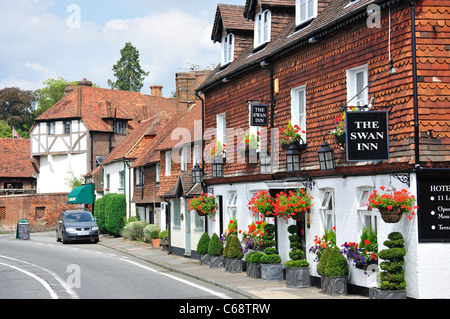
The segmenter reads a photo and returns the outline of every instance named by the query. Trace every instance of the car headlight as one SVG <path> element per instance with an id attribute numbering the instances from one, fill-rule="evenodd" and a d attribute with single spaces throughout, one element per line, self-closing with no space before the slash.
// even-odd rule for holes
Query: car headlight
<path id="1" fill-rule="evenodd" d="M 70 232 L 74 232 L 75 230 L 75 228 L 66 228 L 66 231 Z"/>
<path id="2" fill-rule="evenodd" d="M 99 227 L 95 226 L 90 229 L 94 231 L 98 230 L 98 228 Z"/>

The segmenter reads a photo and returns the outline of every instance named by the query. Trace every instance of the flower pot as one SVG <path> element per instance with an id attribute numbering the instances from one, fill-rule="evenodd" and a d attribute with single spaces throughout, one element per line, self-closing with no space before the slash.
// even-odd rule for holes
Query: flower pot
<path id="1" fill-rule="evenodd" d="M 335 135 L 335 137 L 337 144 L 342 145 L 346 143 L 346 133 L 344 133 L 340 135 Z"/>
<path id="2" fill-rule="evenodd" d="M 247 263 L 246 267 L 247 271 L 247 273 L 246 271 L 248 277 L 257 279 L 261 278 L 261 264 L 259 263 Z"/>
<path id="3" fill-rule="evenodd" d="M 281 144 L 283 150 L 288 151 L 291 145 L 293 145 L 298 151 L 302 151 L 306 149 L 307 145 L 306 143 L 301 143 L 298 140 L 288 144 L 284 143 Z"/>
<path id="4" fill-rule="evenodd" d="M 299 212 L 295 213 L 295 215 L 290 215 L 292 219 L 297 220 L 297 221 L 304 220 L 305 216 L 306 216 L 306 212 L 304 211 Z"/>
<path id="5" fill-rule="evenodd" d="M 286 271 L 286 286 L 292 288 L 303 288 L 310 287 L 310 267 L 290 268 L 289 267 L 285 269 Z"/>
<path id="6" fill-rule="evenodd" d="M 240 259 L 234 258 L 224 258 L 224 267 L 226 272 L 236 273 L 243 272 L 244 270 L 244 261 Z"/>
<path id="7" fill-rule="evenodd" d="M 152 239 L 152 244 L 154 248 L 159 248 L 160 246 L 160 239 L 158 238 L 156 239 Z"/>
<path id="8" fill-rule="evenodd" d="M 209 263 L 210 268 L 219 268 L 224 267 L 224 258 L 221 256 L 210 255 L 210 265 Z"/>
<path id="9" fill-rule="evenodd" d="M 390 210 L 384 207 L 380 207 L 379 210 L 382 218 L 384 222 L 389 223 L 396 223 L 400 221 L 403 214 L 403 212 L 401 208 L 399 207 L 393 207 L 393 209 L 390 209 Z"/>
<path id="10" fill-rule="evenodd" d="M 210 263 L 210 255 L 208 254 L 200 254 L 200 265 L 209 265 Z"/>
<path id="11" fill-rule="evenodd" d="M 369 299 L 406 299 L 406 290 L 382 290 L 378 288 L 369 288 Z"/>
<path id="12" fill-rule="evenodd" d="M 348 277 L 346 276 L 339 276 L 331 277 L 322 276 L 321 281 L 322 293 L 332 296 L 336 296 L 341 295 L 345 296 L 348 294 L 347 289 Z"/>
<path id="13" fill-rule="evenodd" d="M 283 264 L 261 264 L 261 277 L 263 281 L 270 282 L 275 281 L 279 281 L 283 280 L 283 271 L 284 267 Z"/>

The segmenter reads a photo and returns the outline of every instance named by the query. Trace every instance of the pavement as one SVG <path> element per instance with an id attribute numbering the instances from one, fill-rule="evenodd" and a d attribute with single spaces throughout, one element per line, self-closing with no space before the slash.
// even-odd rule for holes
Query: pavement
<path id="1" fill-rule="evenodd" d="M 313 286 L 306 288 L 294 288 L 286 287 L 286 280 L 275 282 L 266 282 L 261 279 L 256 279 L 247 277 L 246 272 L 238 273 L 233 273 L 225 272 L 224 268 L 211 268 L 206 265 L 200 265 L 199 259 L 170 254 L 160 248 L 153 247 L 151 243 L 146 243 L 138 241 L 131 241 L 120 237 L 116 238 L 109 235 L 101 235 L 99 244 L 121 252 L 166 269 L 222 288 L 241 295 L 245 298 L 254 299 L 362 299 L 368 299 L 368 297 L 350 294 L 346 296 L 331 296 L 323 294 L 320 288 Z"/>

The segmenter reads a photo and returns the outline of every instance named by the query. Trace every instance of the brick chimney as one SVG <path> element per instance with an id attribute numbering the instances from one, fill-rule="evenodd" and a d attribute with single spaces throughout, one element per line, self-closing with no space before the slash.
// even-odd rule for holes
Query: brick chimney
<path id="1" fill-rule="evenodd" d="M 77 82 L 78 86 L 83 86 L 92 87 L 92 82 L 87 80 L 88 79 L 84 78 L 82 79 L 84 80 L 80 81 Z"/>
<path id="2" fill-rule="evenodd" d="M 154 86 L 150 86 L 151 94 L 151 96 L 162 97 L 162 90 L 163 86 L 157 85 L 152 85 Z"/>
<path id="3" fill-rule="evenodd" d="M 176 74 L 176 96 L 178 104 L 182 108 L 189 108 L 191 105 L 196 103 L 196 99 L 195 90 L 206 78 L 212 71 L 210 70 L 200 70 L 202 71 L 181 72 Z"/>

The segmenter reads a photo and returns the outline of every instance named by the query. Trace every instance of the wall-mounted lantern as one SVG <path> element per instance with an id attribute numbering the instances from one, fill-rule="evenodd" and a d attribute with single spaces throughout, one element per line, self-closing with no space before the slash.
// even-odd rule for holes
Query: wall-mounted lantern
<path id="1" fill-rule="evenodd" d="M 212 165 L 212 177 L 215 178 L 219 178 L 223 177 L 223 162 L 217 162 L 215 159 Z"/>
<path id="2" fill-rule="evenodd" d="M 336 168 L 334 153 L 334 151 L 325 140 L 325 137 L 329 132 L 324 135 L 324 140 L 318 152 L 320 168 L 322 170 L 332 170 Z"/>
<path id="3" fill-rule="evenodd" d="M 286 167 L 288 172 L 296 172 L 300 171 L 300 153 L 296 147 L 294 146 L 296 145 L 291 145 L 288 150 L 286 154 Z"/>
<path id="4" fill-rule="evenodd" d="M 201 183 L 203 182 L 203 170 L 200 168 L 198 163 L 196 163 L 192 171 L 192 179 L 194 184 Z"/>

